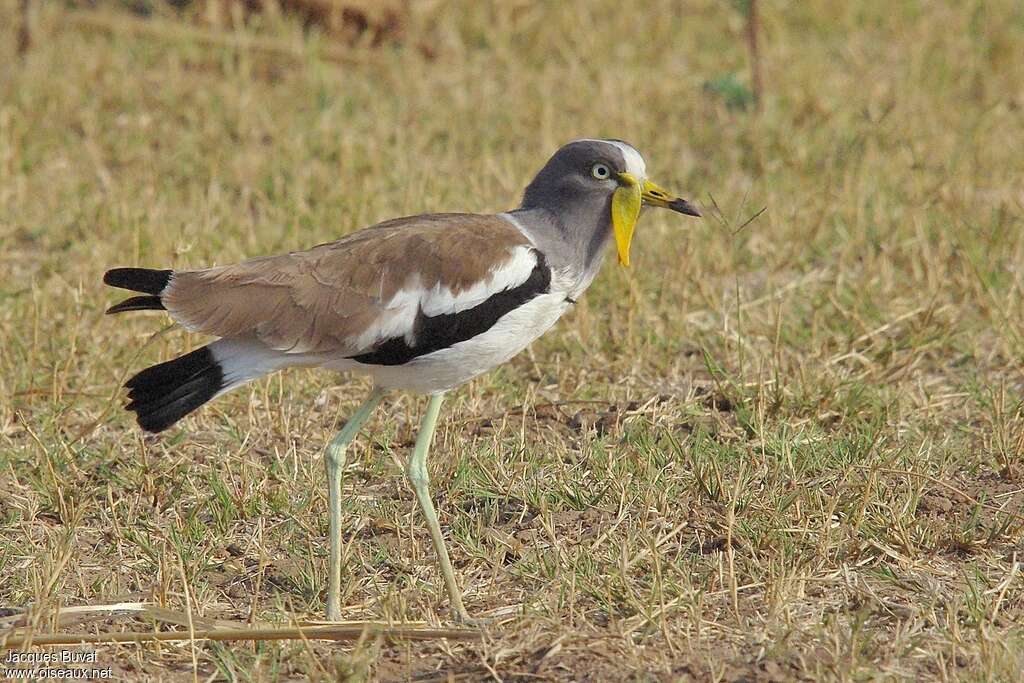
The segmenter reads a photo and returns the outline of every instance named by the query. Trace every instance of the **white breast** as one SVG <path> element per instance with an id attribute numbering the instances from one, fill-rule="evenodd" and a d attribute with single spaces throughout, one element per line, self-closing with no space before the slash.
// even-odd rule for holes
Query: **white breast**
<path id="1" fill-rule="evenodd" d="M 553 326 L 570 305 L 564 292 L 552 292 L 538 296 L 506 314 L 484 333 L 446 348 L 416 358 L 402 366 L 371 366 L 348 361 L 331 365 L 337 369 L 350 370 L 371 375 L 379 386 L 389 389 L 400 389 L 425 393 L 432 393 L 447 390 L 466 382 L 483 373 L 508 361 Z"/>

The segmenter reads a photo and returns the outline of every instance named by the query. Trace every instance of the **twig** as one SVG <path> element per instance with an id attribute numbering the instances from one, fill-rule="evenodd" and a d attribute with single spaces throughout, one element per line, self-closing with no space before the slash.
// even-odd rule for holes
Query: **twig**
<path id="1" fill-rule="evenodd" d="M 301 61 L 306 55 L 303 45 L 281 40 L 235 33 L 226 33 L 208 30 L 186 25 L 151 19 L 141 19 L 109 15 L 93 11 L 69 11 L 66 16 L 76 28 L 111 34 L 131 33 L 141 37 L 171 42 L 178 41 L 190 41 L 210 47 L 257 51 Z M 360 61 L 350 54 L 328 46 L 320 46 L 313 55 L 327 61 L 346 64 L 356 64 Z"/>
<path id="2" fill-rule="evenodd" d="M 30 19 L 30 0 L 20 0 L 19 7 L 19 22 L 17 34 L 17 54 L 19 58 L 24 58 L 31 46 L 32 41 Z"/>
<path id="3" fill-rule="evenodd" d="M 762 215 L 766 211 L 768 207 L 764 206 L 749 218 L 732 233 L 733 237 Z"/>
<path id="4" fill-rule="evenodd" d="M 584 400 L 564 400 L 541 403 L 534 404 L 527 409 L 535 410 L 545 408 L 559 408 L 563 406 L 574 405 L 596 405 L 617 406 L 618 402 L 614 400 Z M 453 422 L 459 425 L 470 424 L 489 421 L 495 421 L 510 415 L 511 411 L 507 412 L 499 413 L 486 416 L 473 417 Z"/>
<path id="5" fill-rule="evenodd" d="M 755 110 L 759 115 L 763 110 L 763 79 L 758 40 L 758 35 L 760 28 L 759 16 L 757 6 L 757 0 L 749 0 L 747 16 L 747 38 L 750 57 L 752 91 L 754 99 Z"/>
<path id="6" fill-rule="evenodd" d="M 196 630 L 191 634 L 187 631 L 143 632 L 44 634 L 11 634 L 5 641 L 0 636 L 0 647 L 11 649 L 22 647 L 87 644 L 129 643 L 202 640 L 219 641 L 260 641 L 308 639 L 313 640 L 344 641 L 357 640 L 365 634 L 375 635 L 397 641 L 445 639 L 464 641 L 481 639 L 483 634 L 481 630 L 458 628 L 425 628 L 393 626 L 380 622 L 356 622 L 348 624 L 313 626 Z"/>
<path id="7" fill-rule="evenodd" d="M 186 625 L 188 630 L 193 677 L 194 683 L 198 683 L 198 658 L 195 643 L 195 624 L 192 613 L 191 592 L 180 551 L 176 552 L 180 576 L 182 581 L 186 607 Z"/>

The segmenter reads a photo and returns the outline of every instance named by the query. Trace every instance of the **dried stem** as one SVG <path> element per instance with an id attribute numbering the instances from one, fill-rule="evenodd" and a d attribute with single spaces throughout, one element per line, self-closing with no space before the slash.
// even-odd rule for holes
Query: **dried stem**
<path id="1" fill-rule="evenodd" d="M 762 68 L 759 49 L 758 36 L 760 29 L 760 24 L 757 0 L 749 0 L 747 16 L 747 38 L 750 61 L 752 89 L 756 111 L 760 113 L 763 109 L 763 83 Z"/>
<path id="2" fill-rule="evenodd" d="M 17 34 L 17 55 L 22 58 L 24 57 L 31 46 L 30 5 L 30 0 L 20 0 L 19 7 L 19 22 Z"/>

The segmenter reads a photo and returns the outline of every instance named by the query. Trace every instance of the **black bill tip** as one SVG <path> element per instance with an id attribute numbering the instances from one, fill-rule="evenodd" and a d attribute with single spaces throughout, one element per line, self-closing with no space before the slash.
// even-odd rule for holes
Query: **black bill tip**
<path id="1" fill-rule="evenodd" d="M 676 212 L 687 215 L 697 217 L 702 217 L 702 215 L 697 208 L 687 201 L 683 199 L 674 199 L 668 203 L 668 208 Z"/>

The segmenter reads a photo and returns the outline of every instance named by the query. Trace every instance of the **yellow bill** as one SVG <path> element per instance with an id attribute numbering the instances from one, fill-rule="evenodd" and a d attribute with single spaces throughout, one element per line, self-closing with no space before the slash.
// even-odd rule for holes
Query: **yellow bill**
<path id="1" fill-rule="evenodd" d="M 613 229 L 620 265 L 629 266 L 630 246 L 642 204 L 669 209 L 680 213 L 697 217 L 702 216 L 695 207 L 684 199 L 670 195 L 667 191 L 649 180 L 641 180 L 632 174 L 626 172 L 618 174 L 619 186 L 613 194 L 611 211 Z"/>

